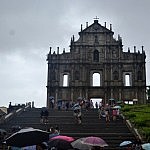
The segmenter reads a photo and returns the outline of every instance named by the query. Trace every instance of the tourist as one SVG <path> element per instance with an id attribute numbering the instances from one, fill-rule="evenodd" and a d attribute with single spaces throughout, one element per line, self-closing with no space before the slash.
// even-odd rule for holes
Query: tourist
<path id="1" fill-rule="evenodd" d="M 85 107 L 87 112 L 90 108 L 90 100 L 86 100 L 85 103 Z"/>
<path id="2" fill-rule="evenodd" d="M 135 150 L 141 150 L 143 148 L 141 146 L 142 142 L 140 138 L 138 137 L 140 136 L 136 136 L 136 139 L 134 143 L 133 144 Z"/>
<path id="3" fill-rule="evenodd" d="M 47 109 L 45 109 L 44 114 L 44 123 L 48 123 L 48 119 L 49 113 Z"/>
<path id="4" fill-rule="evenodd" d="M 60 130 L 58 126 L 56 126 L 55 129 L 55 134 L 56 132 L 59 136 L 60 133 Z"/>
<path id="5" fill-rule="evenodd" d="M 117 111 L 116 109 L 113 109 L 112 113 L 113 121 L 116 121 Z"/>
<path id="6" fill-rule="evenodd" d="M 106 117 L 105 112 L 105 110 L 103 106 L 101 108 L 101 115 L 102 117 Z"/>
<path id="7" fill-rule="evenodd" d="M 49 97 L 50 103 L 50 108 L 54 109 L 54 97 L 52 96 Z"/>
<path id="8" fill-rule="evenodd" d="M 108 104 L 106 104 L 105 109 L 105 113 L 106 123 L 110 122 L 110 109 Z"/>
<path id="9" fill-rule="evenodd" d="M 48 144 L 46 142 L 42 142 L 41 144 L 36 145 L 36 150 L 48 150 Z"/>
<path id="10" fill-rule="evenodd" d="M 97 110 L 98 108 L 98 104 L 96 100 L 95 107 Z"/>
<path id="11" fill-rule="evenodd" d="M 100 120 L 101 118 L 101 114 L 102 116 L 101 112 L 102 112 L 100 107 L 98 110 L 98 116 Z"/>
<path id="12" fill-rule="evenodd" d="M 91 101 L 90 99 L 90 108 L 93 109 L 94 108 L 93 103 L 92 99 Z"/>
<path id="13" fill-rule="evenodd" d="M 58 110 L 61 110 L 62 106 L 62 101 L 60 99 L 57 103 L 57 106 Z"/>
<path id="14" fill-rule="evenodd" d="M 57 130 L 53 127 L 51 127 L 49 131 L 50 132 L 49 137 L 50 138 L 54 137 L 59 135 L 58 131 L 55 131 Z"/>
<path id="15" fill-rule="evenodd" d="M 103 147 L 97 146 L 92 146 L 91 150 L 103 150 Z"/>
<path id="16" fill-rule="evenodd" d="M 120 115 L 120 110 L 119 109 L 120 108 L 116 109 L 117 113 L 118 118 Z"/>
<path id="17" fill-rule="evenodd" d="M 73 107 L 73 113 L 75 120 L 75 121 L 77 124 L 81 124 L 81 105 L 80 107 L 79 103 L 76 103 Z"/>
<path id="18" fill-rule="evenodd" d="M 43 123 L 44 110 L 42 109 L 40 113 L 40 122 Z"/>
<path id="19" fill-rule="evenodd" d="M 67 106 L 65 107 L 67 112 L 69 109 L 69 102 L 68 101 L 64 104 Z"/>
<path id="20" fill-rule="evenodd" d="M 102 102 L 99 102 L 99 108 L 103 107 L 102 106 Z"/>
<path id="21" fill-rule="evenodd" d="M 77 124 L 81 124 L 81 109 L 75 109 L 74 112 L 75 121 Z"/>

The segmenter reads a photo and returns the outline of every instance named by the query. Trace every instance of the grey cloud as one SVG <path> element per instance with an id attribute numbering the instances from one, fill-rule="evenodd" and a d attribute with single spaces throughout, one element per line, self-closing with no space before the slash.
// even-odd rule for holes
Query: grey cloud
<path id="1" fill-rule="evenodd" d="M 0 0 L 0 84 L 0 88 L 1 92 L 0 97 L 0 105 L 7 105 L 11 99 L 13 103 L 27 102 L 26 101 L 34 100 L 36 106 L 41 106 L 46 104 L 46 83 L 47 67 L 46 56 L 49 51 L 49 46 L 51 46 L 53 52 L 59 46 L 61 52 L 64 47 L 68 51 L 69 49 L 70 39 L 73 34 L 78 38 L 78 33 L 80 30 L 80 24 L 82 24 L 85 29 L 86 22 L 93 23 L 93 18 L 98 15 L 99 21 L 103 26 L 106 21 L 108 29 L 110 24 L 112 24 L 115 35 L 120 34 L 123 40 L 124 50 L 127 50 L 128 46 L 132 50 L 134 45 L 136 45 L 137 49 L 141 49 L 141 46 L 144 45 L 147 56 L 147 84 L 150 84 L 149 75 L 149 66 L 150 62 L 149 59 L 150 55 L 149 46 L 150 33 L 149 26 L 150 22 L 149 18 L 150 10 L 149 8 L 150 4 L 149 0 L 138 1 L 136 0 L 116 0 L 112 1 L 108 0 L 88 0 L 84 1 L 80 0 L 72 1 L 74 0 L 43 0 L 45 1 L 37 0 Z"/>

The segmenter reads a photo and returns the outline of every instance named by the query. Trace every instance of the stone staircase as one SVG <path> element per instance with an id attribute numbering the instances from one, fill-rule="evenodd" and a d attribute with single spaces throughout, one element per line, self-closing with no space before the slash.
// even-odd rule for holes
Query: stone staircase
<path id="1" fill-rule="evenodd" d="M 91 110 L 87 111 L 83 110 L 82 113 L 82 123 L 81 125 L 75 124 L 75 122 L 73 116 L 73 111 L 71 110 L 67 111 L 63 110 L 60 111 L 56 110 L 49 110 L 49 123 L 45 124 L 41 124 L 40 121 L 40 114 L 41 108 L 32 108 L 25 111 L 24 111 L 11 120 L 3 124 L 0 124 L 0 128 L 7 130 L 8 132 L 12 132 L 11 131 L 12 126 L 19 126 L 22 128 L 27 127 L 40 128 L 38 129 L 48 130 L 51 126 L 55 127 L 56 125 L 59 126 L 62 135 L 66 135 L 74 137 L 76 139 L 82 137 L 92 136 L 96 136 L 100 137 L 106 141 L 108 143 L 109 147 L 104 148 L 107 149 L 120 149 L 119 144 L 125 140 L 129 140 L 134 141 L 135 137 L 131 131 L 130 131 L 126 125 L 125 121 L 120 117 L 114 123 L 111 118 L 111 122 L 107 125 L 105 121 L 105 118 L 99 119 L 98 118 L 98 113 L 96 109 Z"/>

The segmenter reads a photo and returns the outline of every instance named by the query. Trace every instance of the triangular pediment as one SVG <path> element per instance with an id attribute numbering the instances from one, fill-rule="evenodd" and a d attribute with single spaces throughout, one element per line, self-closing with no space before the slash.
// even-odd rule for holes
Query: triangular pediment
<path id="1" fill-rule="evenodd" d="M 113 33 L 113 32 L 105 27 L 98 23 L 98 20 L 94 20 L 94 23 L 92 24 L 88 27 L 81 31 L 80 34 L 81 32 L 84 33 L 93 33 L 94 32 L 99 33 L 103 33 L 108 32 L 106 33 L 110 32 Z"/>

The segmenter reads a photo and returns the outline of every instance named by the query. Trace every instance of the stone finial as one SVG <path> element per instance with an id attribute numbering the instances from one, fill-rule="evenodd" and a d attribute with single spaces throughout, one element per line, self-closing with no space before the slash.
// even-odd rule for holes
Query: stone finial
<path id="1" fill-rule="evenodd" d="M 83 30 L 82 27 L 82 23 L 81 26 L 81 32 Z"/>
<path id="2" fill-rule="evenodd" d="M 134 46 L 134 53 L 136 53 L 136 46 Z"/>
<path id="3" fill-rule="evenodd" d="M 51 54 L 52 47 L 50 47 L 49 55 L 50 54 Z"/>
<path id="4" fill-rule="evenodd" d="M 130 54 L 130 48 L 128 46 L 128 51 Z"/>
<path id="5" fill-rule="evenodd" d="M 104 26 L 106 29 L 106 22 L 104 22 Z"/>
<path id="6" fill-rule="evenodd" d="M 74 34 L 72 40 L 74 43 L 75 37 L 74 39 Z"/>
<path id="7" fill-rule="evenodd" d="M 142 46 L 142 54 L 144 51 L 144 46 Z"/>
<path id="8" fill-rule="evenodd" d="M 57 47 L 57 54 L 59 54 L 59 47 Z"/>
<path id="9" fill-rule="evenodd" d="M 86 22 L 86 29 L 88 26 L 88 22 Z"/>
<path id="10" fill-rule="evenodd" d="M 65 48 L 63 48 L 63 53 L 65 53 Z"/>
<path id="11" fill-rule="evenodd" d="M 112 32 L 112 24 L 110 24 L 110 29 Z"/>

